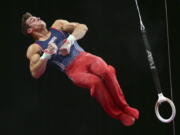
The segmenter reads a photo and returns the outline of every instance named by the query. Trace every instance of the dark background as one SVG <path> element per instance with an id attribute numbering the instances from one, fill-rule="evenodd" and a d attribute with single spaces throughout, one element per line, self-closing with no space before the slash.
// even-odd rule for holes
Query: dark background
<path id="1" fill-rule="evenodd" d="M 172 123 L 166 124 L 160 122 L 156 117 L 154 111 L 154 106 L 157 99 L 157 93 L 154 86 L 145 51 L 144 46 L 139 28 L 139 20 L 134 0 L 87 0 L 69 0 L 65 1 L 57 0 L 47 0 L 15 1 L 5 1 L 1 6 L 1 62 L 1 75 L 0 106 L 0 135 L 51 135 L 55 134 L 68 135 L 130 135 L 134 134 L 139 135 L 173 135 L 172 128 Z M 84 23 L 88 26 L 89 30 L 85 37 L 78 43 L 87 51 L 102 57 L 108 63 L 114 66 L 117 71 L 117 76 L 129 104 L 140 110 L 140 117 L 132 127 L 125 127 L 118 121 L 109 117 L 102 109 L 100 105 L 89 95 L 88 90 L 74 86 L 67 77 L 56 69 L 50 68 L 38 81 L 32 78 L 28 69 L 29 64 L 26 58 L 26 49 L 33 41 L 21 34 L 21 15 L 27 11 L 36 16 L 39 16 L 46 21 L 48 27 L 57 19 L 65 19 L 69 21 Z M 164 0 L 139 0 L 139 4 L 143 20 L 152 49 L 153 54 L 159 73 L 163 94 L 168 97 L 171 97 L 169 77 L 167 34 L 166 28 Z M 168 8 L 171 68 L 172 68 L 172 78 L 174 102 L 177 109 L 177 114 L 175 119 L 176 131 L 176 135 L 180 134 L 178 127 L 180 123 L 178 120 L 179 116 L 179 80 L 179 48 L 180 40 L 179 36 L 180 30 L 180 0 L 167 0 Z M 161 113 L 167 117 L 170 113 L 169 106 L 161 107 Z"/>

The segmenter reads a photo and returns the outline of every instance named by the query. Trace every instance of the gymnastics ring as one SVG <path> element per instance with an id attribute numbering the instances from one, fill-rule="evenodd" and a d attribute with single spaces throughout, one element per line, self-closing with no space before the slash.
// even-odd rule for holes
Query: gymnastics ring
<path id="1" fill-rule="evenodd" d="M 176 116 L 176 109 L 174 104 L 169 98 L 163 97 L 165 96 L 161 93 L 159 93 L 158 96 L 159 97 L 155 105 L 155 112 L 157 117 L 161 122 L 165 123 L 169 123 L 174 120 L 175 114 Z M 159 105 L 162 103 L 165 102 L 169 103 L 170 107 L 171 105 L 172 113 L 170 117 L 166 119 L 162 117 L 161 116 L 159 112 Z"/>

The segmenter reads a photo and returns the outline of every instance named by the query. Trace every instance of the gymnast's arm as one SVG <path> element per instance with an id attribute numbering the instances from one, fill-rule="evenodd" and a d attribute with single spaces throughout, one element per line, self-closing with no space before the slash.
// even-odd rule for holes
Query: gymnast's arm
<path id="1" fill-rule="evenodd" d="M 30 63 L 29 65 L 30 71 L 33 77 L 37 79 L 44 73 L 46 68 L 48 59 L 40 59 L 40 53 L 42 52 L 40 46 L 39 46 L 36 44 L 32 44 L 32 46 L 31 44 L 27 50 L 27 55 L 26 53 L 28 60 L 29 58 Z"/>
<path id="2" fill-rule="evenodd" d="M 56 20 L 51 27 L 59 30 L 62 30 L 69 33 L 74 36 L 76 40 L 78 40 L 82 38 L 83 38 L 86 33 L 88 29 L 88 28 L 85 24 L 81 24 L 76 22 L 77 23 L 73 22 L 69 22 L 65 20 Z"/>

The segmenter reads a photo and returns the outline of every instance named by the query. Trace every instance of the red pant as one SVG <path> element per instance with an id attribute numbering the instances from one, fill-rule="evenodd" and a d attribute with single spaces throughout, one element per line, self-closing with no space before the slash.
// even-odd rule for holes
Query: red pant
<path id="1" fill-rule="evenodd" d="M 93 96 L 101 105 L 106 112 L 113 118 L 121 120 L 119 116 L 123 113 L 125 113 L 124 111 L 128 106 L 128 105 L 125 99 L 121 88 L 120 87 L 116 77 L 115 70 L 112 66 L 106 64 L 106 63 L 103 59 L 99 57 L 86 52 L 83 52 L 73 60 L 71 64 L 67 67 L 65 71 L 68 76 L 73 82 L 76 85 L 84 88 L 88 88 L 90 91 L 91 96 Z"/>

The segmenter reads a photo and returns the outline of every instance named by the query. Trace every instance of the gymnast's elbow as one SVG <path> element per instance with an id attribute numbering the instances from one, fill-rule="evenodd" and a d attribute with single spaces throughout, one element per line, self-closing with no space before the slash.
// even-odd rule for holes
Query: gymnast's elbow
<path id="1" fill-rule="evenodd" d="M 32 77 L 35 79 L 39 79 L 40 78 L 42 74 L 41 74 L 37 72 L 31 72 Z"/>
<path id="2" fill-rule="evenodd" d="M 86 24 L 79 24 L 83 30 L 87 32 L 88 30 L 88 28 Z"/>

